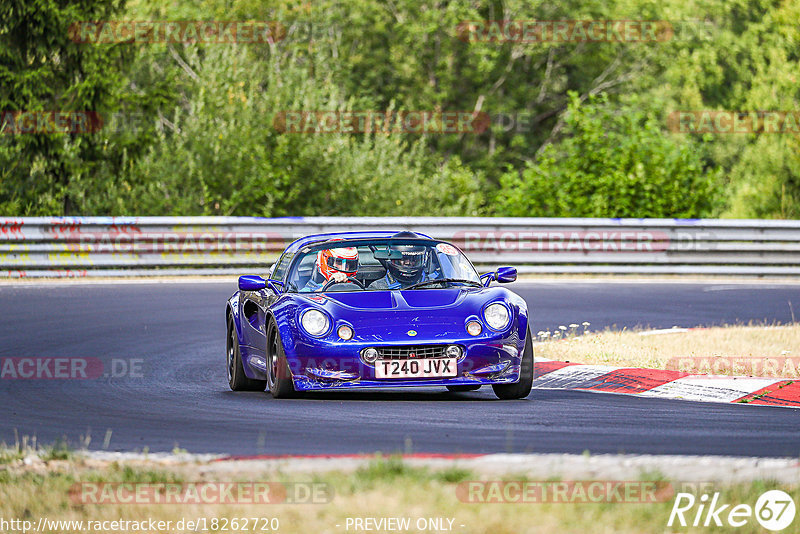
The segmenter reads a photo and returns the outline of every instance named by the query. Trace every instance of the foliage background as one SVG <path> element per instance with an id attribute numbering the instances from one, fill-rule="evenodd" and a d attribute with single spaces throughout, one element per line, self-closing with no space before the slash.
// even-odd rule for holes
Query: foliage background
<path id="1" fill-rule="evenodd" d="M 0 0 L 0 110 L 92 110 L 114 118 L 100 132 L 88 135 L 0 135 L 0 213 L 4 215 L 429 215 L 800 218 L 800 139 L 795 135 L 694 135 L 669 133 L 666 118 L 674 110 L 799 110 L 800 3 L 792 0 L 569 0 L 557 3 L 522 0 L 489 1 L 355 0 L 351 1 L 229 0 L 160 1 L 156 0 Z M 496 119 L 484 133 L 459 135 L 281 134 L 271 124 L 280 110 L 322 110 L 479 110 Z M 68 40 L 69 24 L 88 20 L 278 20 L 288 28 L 287 38 L 274 44 L 79 44 Z M 457 38 L 461 21 L 508 20 L 669 20 L 677 30 L 673 40 L 656 43 L 477 43 Z"/>

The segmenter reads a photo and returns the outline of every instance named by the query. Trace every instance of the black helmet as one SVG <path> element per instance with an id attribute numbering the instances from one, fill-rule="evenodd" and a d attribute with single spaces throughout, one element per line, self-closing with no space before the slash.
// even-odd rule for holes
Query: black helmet
<path id="1" fill-rule="evenodd" d="M 401 245 L 391 245 L 391 259 L 388 259 L 387 268 L 393 278 L 402 282 L 409 283 L 417 282 L 421 277 L 424 268 L 427 262 L 427 251 L 426 247 L 420 245 L 406 244 Z"/>

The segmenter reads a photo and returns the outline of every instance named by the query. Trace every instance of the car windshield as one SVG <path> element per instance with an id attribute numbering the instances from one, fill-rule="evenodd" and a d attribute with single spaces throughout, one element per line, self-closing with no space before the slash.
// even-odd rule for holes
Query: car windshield
<path id="1" fill-rule="evenodd" d="M 441 241 L 422 239 L 407 240 L 389 239 L 354 239 L 330 241 L 307 246 L 298 250 L 286 279 L 286 290 L 292 292 L 310 293 L 334 291 L 371 291 L 403 289 L 422 290 L 462 286 L 482 287 L 478 273 L 470 262 L 455 246 Z"/>

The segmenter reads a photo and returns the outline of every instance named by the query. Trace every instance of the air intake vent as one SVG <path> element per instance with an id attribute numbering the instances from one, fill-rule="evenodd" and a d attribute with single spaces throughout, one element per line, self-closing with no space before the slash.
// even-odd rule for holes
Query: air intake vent
<path id="1" fill-rule="evenodd" d="M 439 358 L 444 357 L 446 345 L 427 345 L 423 346 L 391 346 L 375 347 L 378 351 L 379 355 L 379 359 L 386 360 L 401 360 L 416 359 Z"/>

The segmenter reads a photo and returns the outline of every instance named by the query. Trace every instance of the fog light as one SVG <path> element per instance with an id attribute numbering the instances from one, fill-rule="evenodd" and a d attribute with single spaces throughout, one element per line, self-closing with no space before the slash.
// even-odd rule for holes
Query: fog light
<path id="1" fill-rule="evenodd" d="M 338 328 L 337 332 L 339 337 L 343 340 L 348 340 L 352 339 L 354 333 L 352 328 L 346 325 L 343 325 Z"/>
<path id="2" fill-rule="evenodd" d="M 452 358 L 460 358 L 462 354 L 462 351 L 460 347 L 456 345 L 451 345 L 446 348 L 445 353 L 446 356 Z"/>
<path id="3" fill-rule="evenodd" d="M 478 336 L 481 332 L 482 328 L 481 324 L 477 321 L 470 321 L 466 326 L 467 331 L 470 335 L 474 336 Z"/>
<path id="4" fill-rule="evenodd" d="M 377 359 L 379 354 L 377 350 L 373 348 L 367 348 L 362 351 L 362 358 L 365 362 L 370 363 L 374 363 Z"/>

